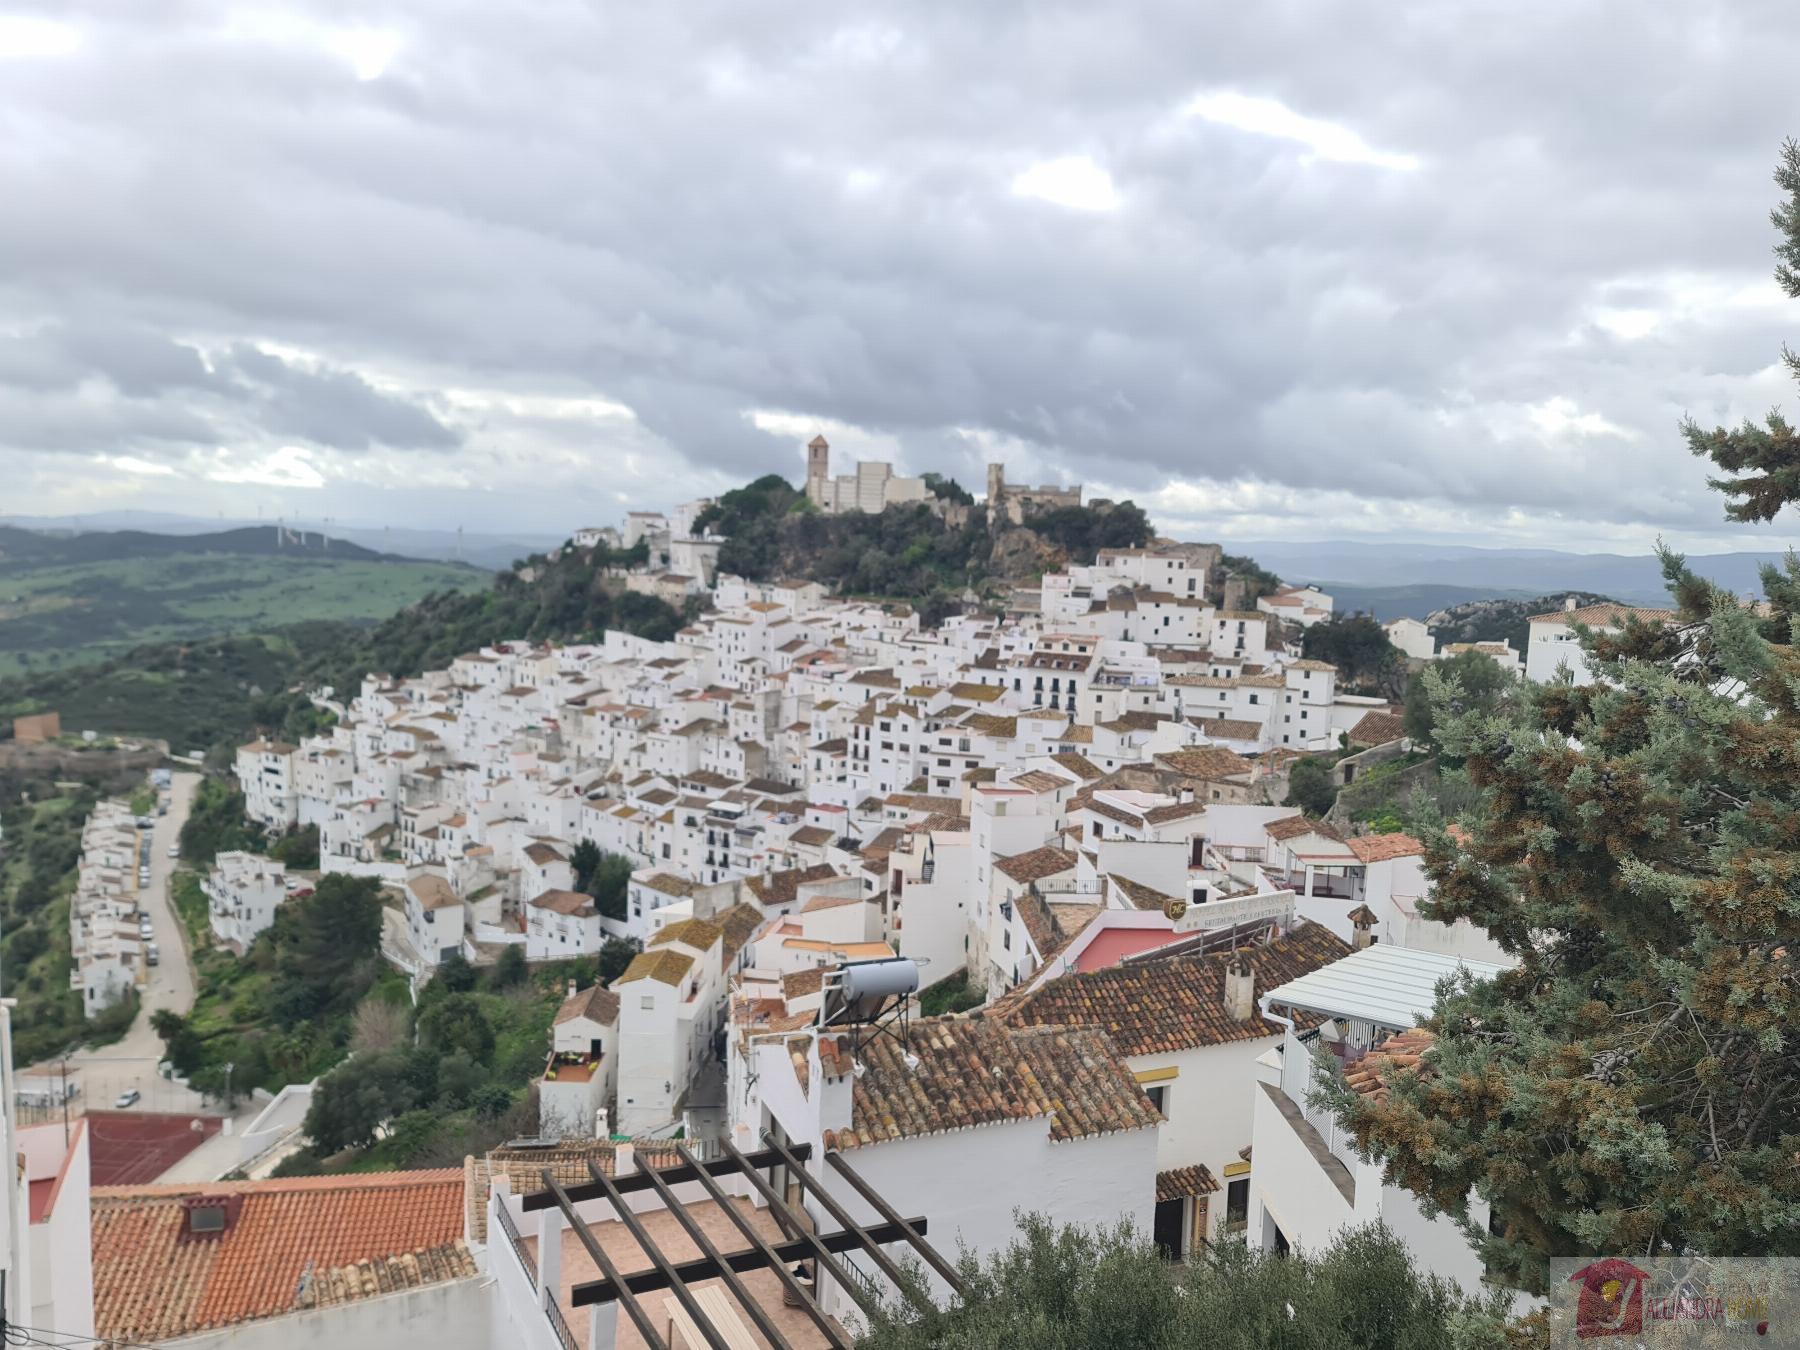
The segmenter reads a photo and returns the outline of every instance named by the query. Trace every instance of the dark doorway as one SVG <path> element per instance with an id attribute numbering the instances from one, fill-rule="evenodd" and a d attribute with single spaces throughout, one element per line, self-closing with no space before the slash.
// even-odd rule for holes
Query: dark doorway
<path id="1" fill-rule="evenodd" d="M 1166 1260 L 1180 1260 L 1185 1253 L 1184 1226 L 1186 1205 L 1184 1197 L 1157 1202 L 1154 1210 L 1153 1227 L 1153 1239 Z"/>

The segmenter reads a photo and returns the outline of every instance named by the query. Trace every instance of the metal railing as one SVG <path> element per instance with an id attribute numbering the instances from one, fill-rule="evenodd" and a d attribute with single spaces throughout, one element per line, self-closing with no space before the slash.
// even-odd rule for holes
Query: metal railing
<path id="1" fill-rule="evenodd" d="M 532 1285 L 537 1286 L 537 1266 L 534 1258 L 527 1248 L 504 1201 L 500 1200 L 495 1206 L 498 1219 Z"/>
<path id="2" fill-rule="evenodd" d="M 552 1297 L 544 1303 L 545 1313 L 564 1350 L 582 1350 L 568 1326 L 556 1299 Z"/>
<path id="3" fill-rule="evenodd" d="M 1036 883 L 1039 894 L 1046 897 L 1054 895 L 1081 894 L 1085 895 L 1102 893 L 1103 883 L 1100 879 L 1083 880 L 1068 879 L 1060 880 L 1041 881 Z"/>
<path id="4" fill-rule="evenodd" d="M 1311 1107 L 1306 1103 L 1317 1072 L 1313 1050 L 1320 1040 L 1317 1029 L 1308 1032 L 1287 1034 L 1284 1038 L 1281 1074 L 1281 1089 L 1299 1109 L 1303 1119 L 1317 1131 L 1331 1153 L 1348 1167 L 1353 1175 L 1360 1160 L 1353 1135 L 1342 1127 L 1333 1113 L 1325 1106 Z"/>

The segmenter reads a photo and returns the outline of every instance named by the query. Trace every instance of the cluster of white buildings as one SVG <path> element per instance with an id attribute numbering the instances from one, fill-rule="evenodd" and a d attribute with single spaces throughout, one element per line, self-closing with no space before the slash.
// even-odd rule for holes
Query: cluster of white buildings
<path id="1" fill-rule="evenodd" d="M 1445 644 L 1441 649 L 1423 621 L 1405 616 L 1383 625 L 1391 642 L 1407 657 L 1428 662 L 1473 651 L 1485 655 L 1510 674 L 1539 683 L 1551 683 L 1567 677 L 1580 686 L 1591 683 L 1594 677 L 1578 638 L 1583 627 L 1605 635 L 1618 632 L 1632 619 L 1649 624 L 1674 622 L 1678 615 L 1673 609 L 1636 607 L 1604 602 L 1581 606 L 1570 596 L 1562 609 L 1529 617 L 1526 651 L 1520 654 L 1509 641 Z"/>
<path id="2" fill-rule="evenodd" d="M 1429 1218 L 1304 1101 L 1315 1062 L 1374 1086 L 1430 1061 L 1412 1023 L 1430 1008 L 1433 979 L 1459 967 L 1490 977 L 1505 961 L 1483 933 L 1426 919 L 1423 846 L 1404 835 L 1351 835 L 1286 806 L 1288 767 L 1305 752 L 1399 736 L 1386 703 L 1338 694 L 1334 668 L 1296 656 L 1303 627 L 1330 616 L 1330 596 L 1289 587 L 1241 611 L 1209 604 L 1213 546 L 1104 550 L 1092 565 L 1049 576 L 1000 618 L 958 616 L 929 631 L 906 609 L 832 600 L 816 584 L 715 579 L 711 609 L 665 644 L 610 632 L 596 645 L 496 643 L 413 679 L 371 675 L 347 698 L 318 694 L 337 724 L 296 747 L 261 741 L 241 751 L 237 769 L 253 811 L 270 825 L 318 824 L 322 868 L 382 877 L 403 897 L 405 942 L 388 953 L 423 973 L 455 952 L 478 964 L 517 944 L 532 962 L 592 956 L 617 938 L 641 948 L 610 987 L 572 987 L 555 1020 L 539 1090 L 543 1150 L 627 1172 L 624 1138 L 699 1137 L 695 1094 L 723 1096 L 726 1138 L 748 1154 L 772 1137 L 851 1157 L 861 1177 L 930 1218 L 937 1243 L 993 1251 L 1011 1239 L 1015 1209 L 1088 1225 L 1132 1217 L 1175 1257 L 1240 1231 L 1256 1245 L 1320 1245 L 1346 1224 L 1379 1215 L 1410 1240 L 1427 1268 L 1472 1279 L 1470 1248 L 1447 1218 Z M 845 1020 L 845 971 L 895 970 L 916 985 L 958 979 L 984 1004 L 975 1014 L 895 1022 L 879 1032 Z M 525 1223 L 498 1156 L 470 1172 L 470 1214 Z M 584 842 L 629 861 L 630 883 L 604 903 L 577 886 L 576 851 Z M 519 1307 L 545 1307 L 537 1269 L 517 1261 L 518 1243 L 486 1242 L 484 1257 Z M 842 1290 L 826 1299 L 847 1325 L 858 1316 Z"/>
<path id="3" fill-rule="evenodd" d="M 140 915 L 139 886 L 148 862 L 149 836 L 123 800 L 110 799 L 99 802 L 84 822 L 76 888 L 72 896 L 69 917 L 72 959 L 69 987 L 81 993 L 84 1013 L 92 1018 L 135 990 L 147 977 L 148 941 Z"/>
<path id="4" fill-rule="evenodd" d="M 209 902 L 209 925 L 218 942 L 243 954 L 258 936 L 273 924 L 277 908 L 297 889 L 289 883 L 285 864 L 257 854 L 239 850 L 217 853 L 212 870 L 202 879 L 201 887 Z"/>

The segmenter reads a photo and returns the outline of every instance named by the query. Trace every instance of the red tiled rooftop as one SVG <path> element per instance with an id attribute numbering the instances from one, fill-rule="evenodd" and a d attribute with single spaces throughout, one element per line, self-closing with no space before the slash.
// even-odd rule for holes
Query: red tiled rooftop
<path id="1" fill-rule="evenodd" d="M 159 1340 L 289 1311 L 299 1306 L 302 1273 L 322 1274 L 369 1261 L 381 1266 L 372 1283 L 396 1288 L 473 1272 L 463 1249 L 463 1170 L 443 1170 L 286 1179 L 253 1182 L 97 1187 L 92 1191 L 92 1237 L 96 1331 L 104 1338 L 134 1341 Z M 187 1235 L 185 1212 L 195 1199 L 234 1200 L 238 1211 L 218 1236 Z M 387 1258 L 404 1258 L 392 1268 Z"/>

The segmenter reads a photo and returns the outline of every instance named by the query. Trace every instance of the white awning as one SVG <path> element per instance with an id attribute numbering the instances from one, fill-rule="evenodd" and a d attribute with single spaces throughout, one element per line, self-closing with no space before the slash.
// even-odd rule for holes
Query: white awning
<path id="1" fill-rule="evenodd" d="M 1408 1029 L 1434 1008 L 1436 984 L 1459 970 L 1468 970 L 1478 979 L 1491 979 L 1507 966 L 1377 943 L 1266 992 L 1260 1001 L 1264 1009 L 1283 1008 L 1370 1022 L 1394 1030 Z"/>

